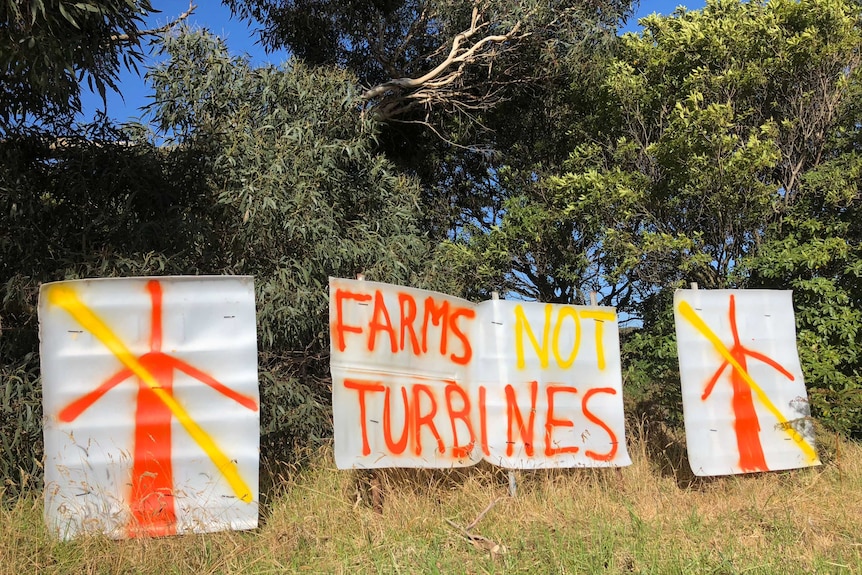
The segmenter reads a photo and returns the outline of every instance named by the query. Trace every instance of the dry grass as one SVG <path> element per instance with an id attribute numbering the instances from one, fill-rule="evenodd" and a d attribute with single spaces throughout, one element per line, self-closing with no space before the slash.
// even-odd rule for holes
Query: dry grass
<path id="1" fill-rule="evenodd" d="M 282 476 L 264 508 L 261 527 L 255 531 L 115 542 L 98 536 L 64 543 L 51 540 L 42 523 L 41 500 L 34 495 L 0 511 L 0 573 L 288 573 L 492 573 L 862 573 L 862 445 L 832 444 L 829 463 L 816 469 L 700 480 L 689 475 L 676 438 L 654 432 L 651 439 L 642 437 L 630 443 L 634 464 L 618 473 L 612 470 L 518 472 L 518 497 L 507 497 L 507 472 L 487 466 L 446 472 L 389 470 L 378 475 L 385 496 L 382 515 L 369 506 L 367 475 L 335 470 L 328 449 L 314 455 L 307 466 Z"/>

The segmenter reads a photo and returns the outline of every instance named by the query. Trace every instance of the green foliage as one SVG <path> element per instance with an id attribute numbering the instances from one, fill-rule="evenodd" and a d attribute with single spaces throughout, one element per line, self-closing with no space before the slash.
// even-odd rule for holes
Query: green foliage
<path id="1" fill-rule="evenodd" d="M 657 86 L 677 101 L 666 121 L 660 111 L 669 109 L 652 103 L 649 119 L 659 137 L 644 150 L 659 165 L 658 191 L 666 181 L 669 189 L 658 195 L 661 209 L 650 209 L 663 222 L 682 221 L 706 258 L 700 263 L 679 261 L 680 280 L 697 280 L 702 287 L 765 287 L 794 290 L 800 356 L 815 416 L 832 429 L 859 437 L 862 394 L 859 327 L 862 316 L 858 270 L 860 230 L 857 223 L 859 162 L 854 147 L 859 124 L 857 108 L 860 35 L 858 6 L 847 2 L 815 1 L 769 3 L 710 2 L 702 12 L 681 12 L 674 19 L 647 18 L 644 39 L 629 37 L 624 41 L 629 60 L 619 67 L 620 98 L 642 79 L 648 102 L 657 102 Z M 669 326 L 645 319 L 644 329 L 660 348 Z"/>
<path id="2" fill-rule="evenodd" d="M 39 483 L 41 476 L 42 433 L 41 416 L 41 388 L 38 384 L 38 358 L 32 351 L 15 363 L 4 363 L 0 368 L 0 493 L 6 493 L 14 497 L 20 495 L 25 488 Z"/>
<path id="3" fill-rule="evenodd" d="M 862 173 L 862 159 L 855 150 L 844 153 L 836 153 L 833 158 L 803 176 L 804 185 L 797 201 L 782 220 L 771 229 L 761 250 L 749 263 L 753 286 L 793 288 L 797 312 L 798 346 L 814 413 L 834 429 L 854 437 L 862 437 L 862 292 L 859 285 L 862 274 L 862 228 L 860 224 L 862 201 L 859 184 Z"/>
<path id="4" fill-rule="evenodd" d="M 519 20 L 526 43 L 542 44 L 547 52 L 554 54 L 554 46 L 581 41 L 600 27 L 613 29 L 630 8 L 631 2 L 616 0 L 585 2 L 581 0 L 556 0 L 548 2 L 499 0 L 467 3 L 450 0 L 364 0 L 360 2 L 339 0 L 226 0 L 234 13 L 262 24 L 261 39 L 267 48 L 286 48 L 311 65 L 338 65 L 355 73 L 364 85 L 374 85 L 390 79 L 421 76 L 446 52 L 457 35 L 470 27 L 471 15 L 474 5 L 482 16 L 480 32 L 483 36 L 505 33 Z M 521 66 L 536 65 L 537 61 L 525 59 L 515 64 Z"/>
<path id="5" fill-rule="evenodd" d="M 0 354 L 4 358 L 2 412 L 17 415 L 0 421 L 5 438 L 3 478 L 20 488 L 19 466 L 30 474 L 41 452 L 36 301 L 40 282 L 87 277 L 200 274 L 250 274 L 256 277 L 264 455 L 284 458 L 287 447 L 331 436 L 328 366 L 328 276 L 352 277 L 363 271 L 369 279 L 424 286 L 421 272 L 431 249 L 417 226 L 418 187 L 375 152 L 375 124 L 360 115 L 352 77 L 343 72 L 309 69 L 300 63 L 254 69 L 243 58 L 230 58 L 221 42 L 207 33 L 182 31 L 164 39 L 165 62 L 149 74 L 156 95 L 151 114 L 162 131 L 153 135 L 146 126 L 129 126 L 120 132 L 108 125 L 80 126 L 68 135 L 32 131 L 0 142 Z"/>
<path id="6" fill-rule="evenodd" d="M 462 48 L 475 47 L 476 51 L 457 62 L 457 74 L 408 89 L 392 86 L 363 102 L 370 113 L 391 114 L 394 119 L 382 125 L 379 141 L 381 150 L 403 171 L 419 178 L 422 187 L 423 227 L 434 239 L 445 239 L 474 223 L 486 232 L 505 199 L 495 172 L 500 166 L 565 152 L 566 146 L 544 145 L 548 131 L 563 135 L 567 128 L 560 115 L 569 63 L 589 60 L 566 57 L 576 51 L 586 53 L 611 40 L 619 22 L 632 11 L 629 0 L 556 0 L 549 2 L 498 0 L 467 3 L 448 0 L 410 0 L 346 2 L 342 0 L 227 0 L 235 13 L 260 23 L 262 41 L 267 48 L 285 47 L 310 65 L 335 64 L 354 73 L 364 88 L 383 87 L 387 81 L 424 78 L 447 58 L 456 39 Z M 481 40 L 511 33 L 517 22 L 517 33 L 505 42 Z M 475 33 L 458 36 L 470 28 L 473 9 L 477 16 Z M 471 289 L 462 281 L 459 292 Z"/>
<path id="7" fill-rule="evenodd" d="M 493 289 L 512 297 L 581 304 L 594 292 L 629 322 L 622 334 L 627 403 L 656 420 L 680 424 L 679 381 L 671 304 L 673 291 L 695 280 L 703 288 L 793 288 L 799 348 L 814 415 L 834 431 L 862 437 L 862 263 L 860 197 L 862 104 L 860 7 L 849 0 L 709 1 L 704 9 L 646 18 L 644 34 L 617 37 L 611 51 L 594 49 L 604 35 L 585 32 L 593 23 L 608 28 L 629 3 L 490 3 L 481 5 L 491 32 L 529 15 L 531 27 L 518 50 L 505 50 L 482 78 L 465 76 L 465 88 L 500 88 L 497 105 L 443 118 L 433 109 L 382 127 L 369 111 L 360 85 L 424 70 L 423 51 L 445 45 L 465 25 L 468 6 L 447 3 L 229 2 L 245 16 L 275 16 L 264 33 L 270 45 L 289 45 L 309 59 L 256 68 L 208 33 L 179 30 L 161 41 L 163 61 L 148 74 L 154 93 L 149 126 L 69 125 L 82 77 L 90 77 L 99 92 L 110 86 L 121 57 L 134 59 L 135 26 L 150 4 L 133 2 L 60 4 L 46 2 L 0 4 L 8 26 L 0 31 L 4 100 L 0 145 L 0 473 L 7 493 L 16 493 L 38 470 L 41 442 L 36 301 L 40 282 L 86 277 L 186 274 L 252 274 L 256 278 L 264 456 L 283 457 L 286 449 L 330 436 L 327 281 L 330 276 L 367 278 L 483 298 Z M 420 34 L 409 26 L 423 6 L 436 13 Z M 7 126 L 27 113 L 52 130 Z M 128 33 L 132 45 L 105 43 L 117 33 Z M 383 22 L 383 36 L 368 36 L 371 22 Z"/>
<path id="8" fill-rule="evenodd" d="M 566 116 L 574 139 L 581 139 L 558 174 L 550 177 L 543 163 L 497 170 L 505 197 L 490 229 L 472 226 L 454 240 L 449 250 L 464 275 L 475 274 L 487 284 L 522 298 L 582 303 L 586 290 L 595 291 L 637 327 L 624 338 L 627 393 L 659 408 L 648 412 L 672 422 L 681 421 L 671 304 L 672 291 L 694 281 L 702 288 L 767 287 L 795 289 L 801 357 L 816 414 L 835 429 L 858 435 L 860 352 L 858 185 L 858 71 L 862 41 L 857 4 L 840 0 L 746 2 L 714 0 L 698 11 L 679 10 L 671 17 L 651 16 L 642 20 L 644 33 L 621 36 L 612 58 L 596 58 L 600 72 L 575 76 L 580 83 L 567 91 L 572 103 L 562 110 L 591 112 Z"/>
<path id="9" fill-rule="evenodd" d="M 86 78 L 89 89 L 97 91 L 104 99 L 107 88 L 115 89 L 121 63 L 128 68 L 140 61 L 138 27 L 147 13 L 153 11 L 149 0 L 95 0 L 72 2 L 61 0 L 1 0 L 0 5 L 0 135 L 22 122 L 56 123 L 67 121 L 80 109 L 81 82 Z"/>
<path id="10" fill-rule="evenodd" d="M 221 272 L 253 274 L 256 278 L 262 387 L 264 448 L 329 436 L 328 337 L 327 283 L 330 276 L 353 277 L 362 271 L 368 279 L 415 285 L 430 249 L 416 225 L 418 189 L 412 181 L 395 173 L 390 164 L 375 152 L 375 126 L 369 118 L 360 116 L 356 82 L 347 72 L 321 69 L 312 70 L 297 60 L 280 67 L 251 68 L 246 59 L 230 57 L 219 40 L 204 33 L 181 32 L 164 40 L 167 62 L 148 73 L 156 95 L 153 112 L 157 123 L 172 134 L 180 150 L 195 151 L 208 162 L 207 178 L 222 229 L 214 249 L 223 256 Z"/>
<path id="11" fill-rule="evenodd" d="M 34 131 L 0 142 L 0 356 L 4 359 L 0 367 L 0 434 L 3 444 L 1 476 L 7 493 L 13 493 L 42 474 L 37 472 L 42 446 L 41 386 L 39 380 L 37 301 L 40 282 L 75 278 L 196 273 L 207 269 L 207 254 L 199 248 L 206 242 L 201 223 L 207 208 L 196 175 L 197 163 L 188 157 L 168 157 L 164 152 L 140 143 L 134 146 L 117 143 L 124 135 L 105 125 L 82 126 L 78 135 L 65 136 Z"/>
<path id="12" fill-rule="evenodd" d="M 638 305 L 647 319 L 644 323 L 649 329 L 632 328 L 621 332 L 623 376 L 628 421 L 648 420 L 650 427 L 662 423 L 677 428 L 683 426 L 682 399 L 672 303 L 673 290 L 661 290 L 647 298 Z"/>
<path id="13" fill-rule="evenodd" d="M 856 107 L 860 36 L 858 5 L 828 0 L 795 2 L 775 1 L 762 3 L 708 2 L 704 11 L 678 12 L 674 18 L 646 18 L 644 37 L 627 36 L 623 41 L 621 55 L 606 84 L 621 106 L 625 122 L 650 136 L 639 139 L 633 129 L 625 136 L 639 143 L 640 171 L 651 174 L 646 210 L 651 225 L 689 239 L 692 252 L 676 251 L 672 269 L 652 274 L 654 289 L 669 290 L 693 279 L 703 287 L 767 287 L 794 290 L 799 350 L 815 416 L 832 429 L 858 436 L 862 386 L 860 380 L 860 287 L 856 271 L 860 233 L 855 216 L 859 200 L 858 165 L 853 143 L 859 124 Z M 640 338 L 651 340 L 655 349 L 662 349 L 670 324 L 644 313 L 644 328 L 628 349 L 638 354 Z M 656 246 L 643 235 L 629 240 L 648 261 Z M 653 370 L 662 364 L 662 354 L 655 355 Z"/>

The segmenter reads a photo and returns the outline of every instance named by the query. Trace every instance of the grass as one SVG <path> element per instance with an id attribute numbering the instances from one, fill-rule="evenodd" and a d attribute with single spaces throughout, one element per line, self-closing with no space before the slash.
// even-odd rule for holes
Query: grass
<path id="1" fill-rule="evenodd" d="M 367 474 L 335 470 L 330 449 L 320 449 L 302 466 L 280 476 L 262 508 L 261 526 L 256 531 L 118 541 L 96 536 L 63 543 L 50 538 L 42 522 L 42 502 L 37 493 L 0 507 L 0 574 L 39 573 L 318 573 L 781 573 L 862 573 L 862 445 L 836 442 L 825 449 L 830 460 L 819 468 L 697 480 L 688 472 L 678 440 L 673 435 L 647 436 L 642 428 L 629 446 L 635 464 L 621 470 L 518 471 L 518 496 L 507 496 L 507 471 L 483 465 L 459 471 L 387 470 L 376 475 L 383 494 L 382 514 L 371 508 Z"/>

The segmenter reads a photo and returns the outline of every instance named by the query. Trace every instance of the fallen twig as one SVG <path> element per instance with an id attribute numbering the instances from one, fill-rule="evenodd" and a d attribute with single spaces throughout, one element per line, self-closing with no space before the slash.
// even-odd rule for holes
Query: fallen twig
<path id="1" fill-rule="evenodd" d="M 465 528 L 465 531 L 469 531 L 477 525 L 482 519 L 500 500 L 500 498 L 497 498 L 490 503 L 476 518 L 476 519 Z"/>
<path id="2" fill-rule="evenodd" d="M 466 528 L 461 526 L 448 519 L 444 519 L 448 524 L 455 529 L 469 542 L 476 548 L 480 550 L 489 552 L 493 558 L 506 552 L 506 548 L 492 540 L 480 535 L 470 532 L 500 499 L 498 498 L 490 503 Z"/>

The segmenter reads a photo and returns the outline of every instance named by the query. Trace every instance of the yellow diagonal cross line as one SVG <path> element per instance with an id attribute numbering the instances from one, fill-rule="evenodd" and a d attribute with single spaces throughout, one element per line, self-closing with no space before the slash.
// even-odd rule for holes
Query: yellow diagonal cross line
<path id="1" fill-rule="evenodd" d="M 724 344 L 710 328 L 697 314 L 688 302 L 681 301 L 678 307 L 681 314 L 690 324 L 706 338 L 747 384 L 761 403 L 769 410 L 778 421 L 782 428 L 800 448 L 807 457 L 809 462 L 813 463 L 817 461 L 817 454 L 813 447 L 796 431 L 775 405 L 771 402 L 766 394 L 734 357 Z"/>
<path id="2" fill-rule="evenodd" d="M 138 360 L 125 345 L 99 317 L 80 300 L 73 289 L 63 286 L 52 286 L 48 292 L 48 301 L 64 309 L 80 324 L 98 339 L 129 369 L 148 386 L 173 414 L 193 439 L 205 452 L 223 475 L 237 497 L 248 504 L 252 501 L 251 490 L 242 478 L 236 465 L 218 447 L 209 434 L 198 425 L 186 411 L 170 394 L 166 393 L 157 380 Z"/>

